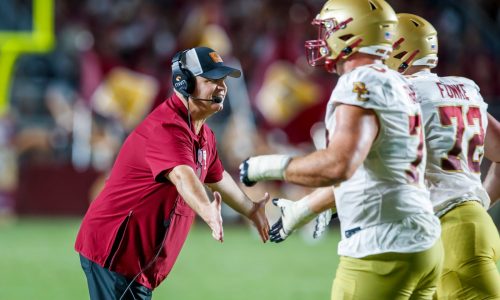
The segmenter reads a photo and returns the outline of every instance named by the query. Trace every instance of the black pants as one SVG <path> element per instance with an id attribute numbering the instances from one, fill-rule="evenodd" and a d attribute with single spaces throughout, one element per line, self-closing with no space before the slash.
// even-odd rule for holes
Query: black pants
<path id="1" fill-rule="evenodd" d="M 152 290 L 134 281 L 129 288 L 130 280 L 119 274 L 102 267 L 99 265 L 80 255 L 81 265 L 87 278 L 89 292 L 91 300 L 109 300 L 113 299 L 120 300 L 152 300 Z"/>

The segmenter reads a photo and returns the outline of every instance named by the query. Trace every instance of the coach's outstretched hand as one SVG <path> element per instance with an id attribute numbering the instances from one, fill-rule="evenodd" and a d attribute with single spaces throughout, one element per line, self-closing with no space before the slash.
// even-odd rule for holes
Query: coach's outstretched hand
<path id="1" fill-rule="evenodd" d="M 247 186 L 253 186 L 256 182 L 260 181 L 271 180 L 284 180 L 284 172 L 286 167 L 291 159 L 291 157 L 286 155 L 263 155 L 259 156 L 251 157 L 242 162 L 239 167 L 240 173 L 240 181 Z"/>
<path id="2" fill-rule="evenodd" d="M 317 214 L 311 211 L 307 202 L 307 198 L 304 198 L 298 201 L 292 201 L 285 199 L 276 198 L 272 200 L 273 204 L 281 209 L 281 218 L 271 227 L 270 234 L 270 238 L 271 242 L 279 243 L 283 241 L 294 231 L 311 221 Z"/>
<path id="3" fill-rule="evenodd" d="M 214 197 L 214 200 L 210 203 L 211 213 L 210 218 L 207 223 L 212 230 L 212 235 L 214 239 L 220 241 L 222 244 L 223 240 L 223 229 L 222 222 L 223 222 L 221 214 L 221 206 L 222 198 L 219 192 L 215 192 L 213 193 Z"/>
<path id="4" fill-rule="evenodd" d="M 265 193 L 264 197 L 260 200 L 258 202 L 254 202 L 254 206 L 250 213 L 249 212 L 248 218 L 252 221 L 258 232 L 261 238 L 264 243 L 269 239 L 269 224 L 265 212 L 265 207 L 270 198 L 269 194 Z"/>

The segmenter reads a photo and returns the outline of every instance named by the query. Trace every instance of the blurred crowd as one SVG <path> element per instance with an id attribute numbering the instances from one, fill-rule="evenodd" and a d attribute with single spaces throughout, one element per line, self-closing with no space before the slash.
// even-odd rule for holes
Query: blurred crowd
<path id="1" fill-rule="evenodd" d="M 0 117 L 0 212 L 13 212 L 19 186 L 29 186 L 19 181 L 20 174 L 34 167 L 56 168 L 69 165 L 78 173 L 91 168 L 101 174 L 87 196 L 90 201 L 101 185 L 125 137 L 148 112 L 164 100 L 171 92 L 170 60 L 177 50 L 203 45 L 216 49 L 227 64 L 243 69 L 243 79 L 228 80 L 229 93 L 224 110 L 209 121 L 218 138 L 222 159 L 229 171 L 236 175 L 238 164 L 249 155 L 276 152 L 303 153 L 321 145 L 323 134 L 321 125 L 324 115 L 324 106 L 336 81 L 336 76 L 308 66 L 304 54 L 304 41 L 316 38 L 317 31 L 310 23 L 323 4 L 324 0 L 182 0 L 61 0 L 55 2 L 55 33 L 57 42 L 51 53 L 20 56 L 15 67 L 10 92 L 10 109 L 7 115 Z M 412 0 L 404 1 L 388 0 L 397 12 L 411 12 L 425 17 L 437 28 L 440 41 L 438 74 L 467 76 L 478 84 L 494 115 L 500 118 L 500 2 L 493 0 Z M 33 16 L 32 1 L 9 1 L 0 2 L 0 30 L 28 30 Z M 297 187 L 259 183 L 262 190 L 270 190 L 276 196 L 299 197 L 307 191 Z M 252 189 L 251 193 L 257 195 L 261 190 Z"/>

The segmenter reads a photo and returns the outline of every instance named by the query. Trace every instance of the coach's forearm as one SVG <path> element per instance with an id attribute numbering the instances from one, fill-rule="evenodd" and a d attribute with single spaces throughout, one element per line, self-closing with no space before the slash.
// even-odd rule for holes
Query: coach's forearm
<path id="1" fill-rule="evenodd" d="M 191 167 L 182 165 L 176 167 L 167 175 L 167 179 L 175 185 L 178 192 L 189 206 L 207 223 L 210 221 L 211 215 L 210 201 L 207 195 L 203 185 L 196 175 Z"/>
<path id="2" fill-rule="evenodd" d="M 223 201 L 236 211 L 241 214 L 247 217 L 252 213 L 254 208 L 254 204 L 251 200 L 241 189 L 233 179 L 230 174 L 224 171 L 222 180 L 216 183 L 210 184 L 206 184 L 213 190 L 218 191 L 221 195 Z"/>

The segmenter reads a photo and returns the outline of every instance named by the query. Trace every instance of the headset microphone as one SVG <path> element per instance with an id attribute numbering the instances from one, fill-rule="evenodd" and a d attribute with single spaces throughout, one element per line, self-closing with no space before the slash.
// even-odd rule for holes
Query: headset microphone
<path id="1" fill-rule="evenodd" d="M 208 101 L 219 104 L 220 103 L 222 103 L 224 99 L 222 97 L 218 96 L 213 96 L 212 99 L 207 99 L 199 98 L 189 97 L 194 100 L 204 101 Z"/>
<path id="2" fill-rule="evenodd" d="M 212 99 L 213 102 L 216 103 L 222 103 L 224 99 L 222 97 L 218 96 L 214 96 Z"/>

